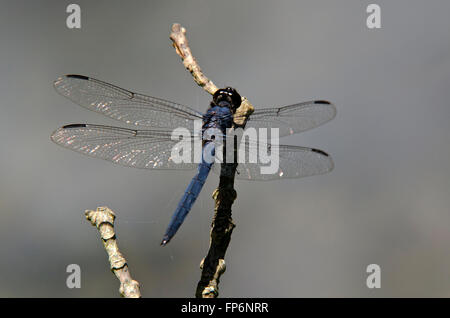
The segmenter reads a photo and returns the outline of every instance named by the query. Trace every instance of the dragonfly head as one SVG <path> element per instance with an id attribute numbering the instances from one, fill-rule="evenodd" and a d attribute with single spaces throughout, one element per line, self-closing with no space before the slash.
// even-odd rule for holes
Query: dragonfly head
<path id="1" fill-rule="evenodd" d="M 222 88 L 217 90 L 214 94 L 213 96 L 213 100 L 212 104 L 217 105 L 219 105 L 220 102 L 224 102 L 228 103 L 229 107 L 232 111 L 234 113 L 241 103 L 241 97 L 239 93 L 233 88 L 231 87 L 225 87 L 227 88 Z"/>

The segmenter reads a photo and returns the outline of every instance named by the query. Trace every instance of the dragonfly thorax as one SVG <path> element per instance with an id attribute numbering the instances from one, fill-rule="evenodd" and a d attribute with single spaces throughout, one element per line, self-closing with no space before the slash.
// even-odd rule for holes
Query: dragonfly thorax
<path id="1" fill-rule="evenodd" d="M 210 128 L 215 128 L 220 129 L 223 133 L 228 128 L 232 128 L 233 118 L 232 112 L 228 105 L 223 105 L 225 103 L 219 103 L 223 106 L 218 106 L 220 105 L 210 107 L 207 112 L 203 117 L 203 130 Z"/>

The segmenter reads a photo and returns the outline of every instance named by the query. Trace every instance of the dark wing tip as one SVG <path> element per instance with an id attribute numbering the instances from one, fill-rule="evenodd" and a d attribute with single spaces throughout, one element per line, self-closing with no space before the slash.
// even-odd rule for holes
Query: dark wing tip
<path id="1" fill-rule="evenodd" d="M 89 77 L 81 75 L 74 74 L 70 74 L 65 76 L 68 78 L 75 78 L 83 80 L 89 80 Z"/>
<path id="2" fill-rule="evenodd" d="M 329 155 L 325 152 L 319 149 L 317 149 L 311 148 L 311 151 L 318 153 L 327 157 L 329 157 Z"/>
<path id="3" fill-rule="evenodd" d="M 66 125 L 61 128 L 65 129 L 80 128 L 85 128 L 86 126 L 86 124 L 68 124 L 70 125 Z"/>
<path id="4" fill-rule="evenodd" d="M 313 102 L 316 104 L 332 104 L 328 101 L 324 100 L 317 100 Z"/>

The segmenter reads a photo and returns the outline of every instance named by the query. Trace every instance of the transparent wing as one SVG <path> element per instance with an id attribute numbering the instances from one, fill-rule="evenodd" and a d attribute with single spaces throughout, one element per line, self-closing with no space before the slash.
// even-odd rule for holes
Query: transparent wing
<path id="1" fill-rule="evenodd" d="M 329 121 L 335 117 L 336 110 L 334 105 L 327 101 L 311 101 L 277 108 L 256 109 L 254 113 L 250 115 L 248 122 L 247 120 L 246 128 L 252 127 L 257 128 L 278 128 L 280 137 L 297 133 L 308 130 L 323 124 Z"/>
<path id="2" fill-rule="evenodd" d="M 99 158 L 125 166 L 147 169 L 171 169 L 188 170 L 195 169 L 199 163 L 194 162 L 192 154 L 190 154 L 191 163 L 182 162 L 178 163 L 173 161 L 172 152 L 180 153 L 180 149 L 190 149 L 195 152 L 194 142 L 201 142 L 201 136 L 186 136 L 178 140 L 171 140 L 172 132 L 167 130 L 136 130 L 109 126 L 86 124 L 66 125 L 56 130 L 51 137 L 52 141 L 64 147 L 92 157 Z M 243 145 L 238 157 L 237 179 L 255 180 L 264 181 L 289 178 L 296 178 L 326 173 L 333 169 L 333 162 L 330 156 L 322 151 L 317 149 L 295 146 L 282 145 L 278 146 L 266 144 L 256 145 L 256 141 L 247 140 Z M 261 163 L 260 147 L 265 147 L 264 152 L 272 154 L 277 151 L 279 155 L 277 168 L 271 173 L 264 172 L 262 168 L 267 167 L 270 163 Z M 220 164 L 215 164 L 212 169 L 220 175 Z M 254 161 L 250 161 L 250 158 L 258 158 Z M 245 158 L 241 159 L 241 153 Z M 215 151 L 218 156 L 219 151 Z"/>
<path id="3" fill-rule="evenodd" d="M 135 130 L 109 126 L 85 124 L 66 125 L 56 130 L 51 137 L 52 141 L 64 147 L 84 154 L 89 156 L 104 159 L 125 166 L 148 169 L 180 169 L 184 170 L 197 168 L 198 163 L 175 163 L 172 158 L 171 151 L 180 147 L 184 147 L 184 149 L 193 149 L 194 137 L 182 139 L 183 144 L 178 141 L 171 140 L 171 132 L 163 130 Z"/>
<path id="4" fill-rule="evenodd" d="M 268 147 L 271 153 L 277 149 L 279 156 L 278 165 L 274 165 L 275 168 L 272 173 L 263 172 L 262 167 L 268 167 L 269 163 L 263 164 L 260 159 L 258 147 L 246 142 L 244 147 L 245 161 L 240 159 L 242 156 L 238 156 L 238 162 L 235 178 L 240 179 L 260 181 L 266 181 L 293 178 L 297 178 L 327 173 L 333 169 L 334 165 L 330 156 L 326 153 L 317 149 L 297 146 L 283 145 L 266 145 L 263 147 Z M 220 175 L 221 165 L 216 163 L 213 167 L 213 170 Z M 249 160 L 252 156 L 257 159 L 255 163 L 250 163 Z"/>
<path id="5" fill-rule="evenodd" d="M 198 119 L 202 119 L 202 114 L 193 109 L 186 106 L 161 99 L 132 92 L 96 79 L 80 75 L 67 75 L 57 79 L 54 83 L 55 88 L 57 92 L 83 107 L 103 114 L 114 119 L 135 125 L 168 128 L 185 127 L 189 129 L 193 129 L 193 120 Z"/>

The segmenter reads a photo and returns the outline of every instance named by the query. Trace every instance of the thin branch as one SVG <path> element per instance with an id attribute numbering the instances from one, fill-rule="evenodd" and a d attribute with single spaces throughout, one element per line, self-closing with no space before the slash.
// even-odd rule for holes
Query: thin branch
<path id="1" fill-rule="evenodd" d="M 218 87 L 204 75 L 197 61 L 192 54 L 186 35 L 186 29 L 179 24 L 177 23 L 172 25 L 172 31 L 169 38 L 172 40 L 172 44 L 175 49 L 177 54 L 181 57 L 184 66 L 191 74 L 195 82 L 207 92 L 212 95 L 217 91 Z M 254 110 L 254 108 L 246 97 L 242 97 L 241 106 L 236 111 L 235 116 L 235 125 L 241 127 L 245 126 L 246 119 Z"/>
<path id="2" fill-rule="evenodd" d="M 115 216 L 114 212 L 107 207 L 98 207 L 96 211 L 90 210 L 86 210 L 85 213 L 86 219 L 91 222 L 91 224 L 97 228 L 99 232 L 105 249 L 108 255 L 109 260 L 112 272 L 113 272 L 120 282 L 120 288 L 119 290 L 122 297 L 129 298 L 140 298 L 141 296 L 138 282 L 132 279 L 127 263 L 125 258 L 118 248 L 114 227 Z"/>
<path id="3" fill-rule="evenodd" d="M 231 216 L 231 208 L 233 203 L 237 196 L 234 186 L 234 178 L 236 171 L 237 163 L 224 163 L 221 167 L 221 173 L 219 186 L 213 193 L 213 198 L 215 202 L 215 211 L 211 227 L 210 236 L 210 247 L 207 255 L 201 262 L 200 267 L 202 271 L 201 278 L 197 286 L 196 293 L 196 297 L 201 298 L 216 298 L 218 295 L 218 287 L 221 275 L 225 272 L 226 267 L 224 257 L 230 241 L 232 232 L 235 226 Z M 213 95 L 218 88 L 203 73 L 196 60 L 191 53 L 186 36 L 186 29 L 179 24 L 173 24 L 172 28 L 172 32 L 170 36 L 177 53 L 182 59 L 184 65 L 191 73 L 196 83 L 209 93 Z M 244 127 L 248 116 L 255 110 L 246 97 L 242 97 L 241 105 L 234 115 L 234 127 Z"/>
<path id="4" fill-rule="evenodd" d="M 170 38 L 177 53 L 182 59 L 184 65 L 190 72 L 194 78 L 194 81 L 212 95 L 218 90 L 217 86 L 204 75 L 201 69 L 196 60 L 193 56 L 189 47 L 187 38 L 186 37 L 186 29 L 179 24 L 172 24 L 172 31 L 170 35 Z"/>

